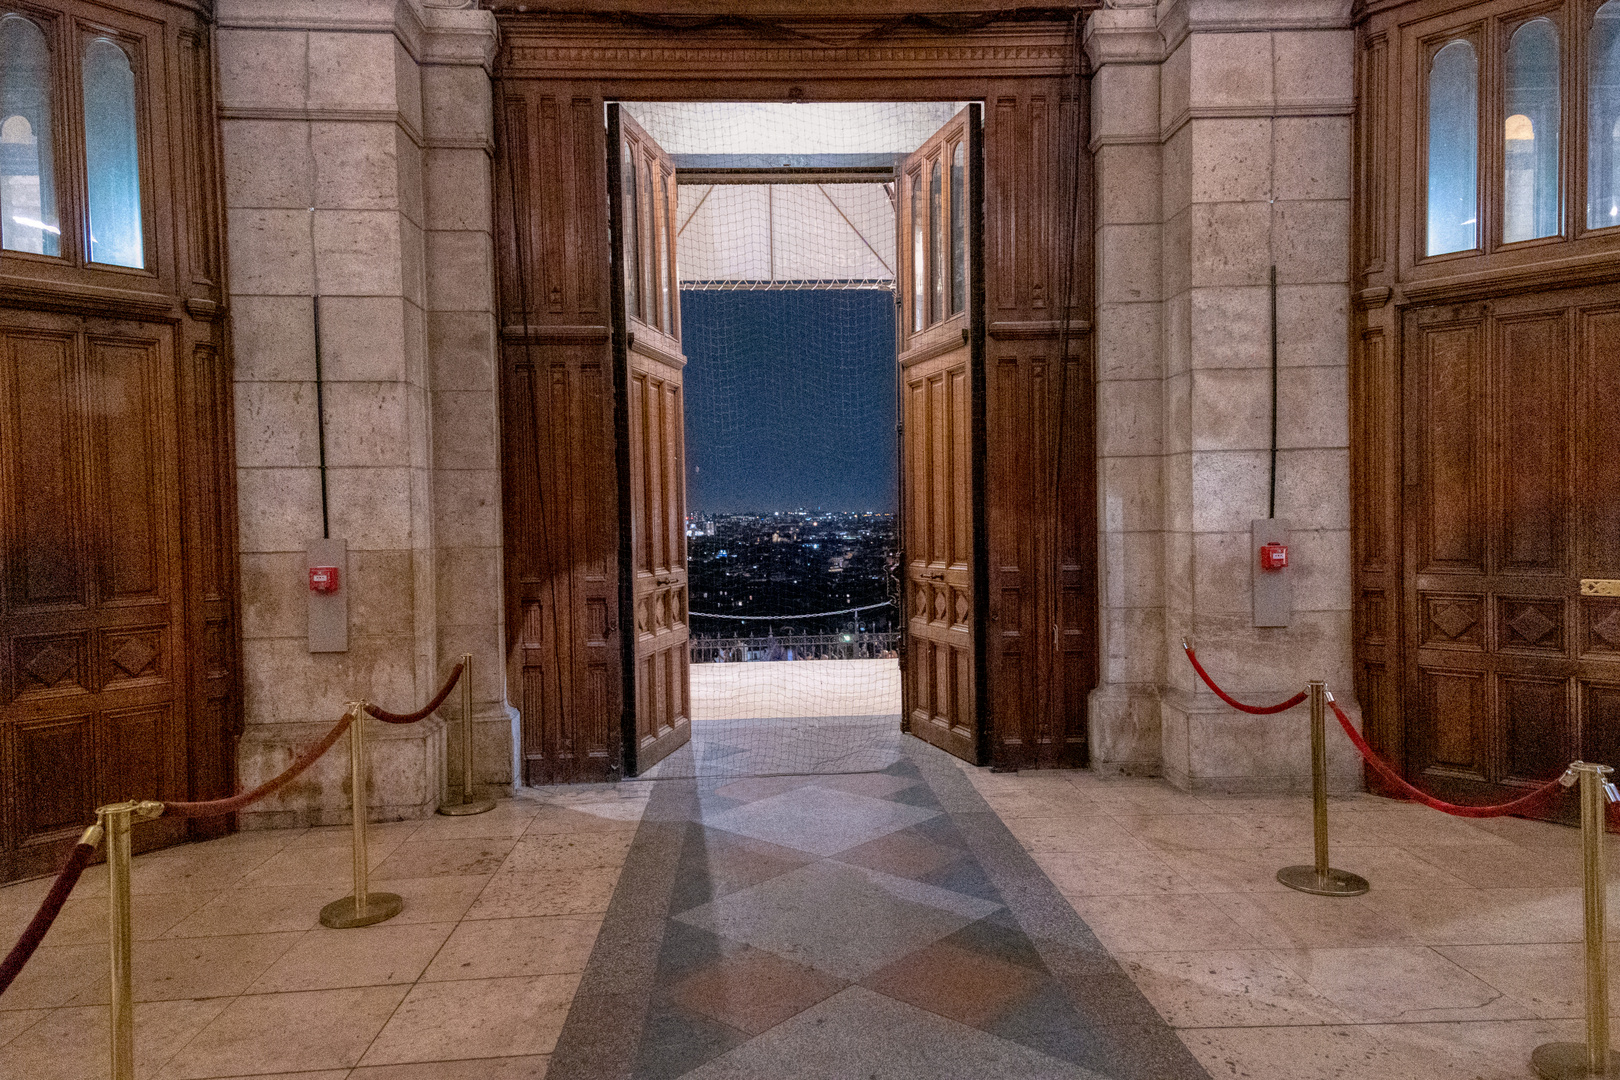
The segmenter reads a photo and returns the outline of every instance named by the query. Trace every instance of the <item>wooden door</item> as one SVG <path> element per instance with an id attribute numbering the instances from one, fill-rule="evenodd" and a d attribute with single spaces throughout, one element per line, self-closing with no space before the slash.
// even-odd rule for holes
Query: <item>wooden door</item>
<path id="1" fill-rule="evenodd" d="M 7 659 L 0 683 L 0 761 L 3 767 L 5 877 L 48 872 L 102 803 L 131 798 L 188 798 L 188 687 L 192 662 L 186 632 L 176 365 L 170 326 L 16 313 L 0 327 L 0 526 L 5 551 L 0 583 L 0 656 Z M 155 822 L 143 827 L 145 848 L 180 837 L 183 822 Z"/>
<path id="2" fill-rule="evenodd" d="M 614 274 L 614 350 L 620 517 L 620 624 L 630 631 L 623 635 L 625 775 L 636 776 L 690 740 L 682 368 L 678 288 L 674 249 L 676 193 L 673 160 L 616 104 L 608 104 L 608 179 Z"/>
<path id="3" fill-rule="evenodd" d="M 1557 774 L 1576 757 L 1620 765 L 1620 597 L 1581 596 L 1581 579 L 1620 579 L 1620 359 L 1620 305 L 1610 287 L 1416 308 L 1406 313 L 1406 568 L 1404 592 L 1408 766 L 1436 791 L 1497 799 Z"/>
<path id="4" fill-rule="evenodd" d="M 982 108 L 970 104 L 905 160 L 896 178 L 901 329 L 899 355 L 902 378 L 902 499 L 906 621 L 904 716 L 909 732 L 970 762 L 984 764 L 989 748 L 984 672 L 984 603 L 987 573 L 983 519 L 985 410 L 982 239 L 983 223 Z"/>

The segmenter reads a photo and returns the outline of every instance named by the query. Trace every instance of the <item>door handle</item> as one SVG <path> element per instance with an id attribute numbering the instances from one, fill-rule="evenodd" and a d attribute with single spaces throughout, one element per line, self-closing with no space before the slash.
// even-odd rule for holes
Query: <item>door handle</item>
<path id="1" fill-rule="evenodd" d="M 921 575 L 923 580 L 934 581 L 944 581 L 946 577 L 945 571 L 937 572 L 925 572 Z"/>

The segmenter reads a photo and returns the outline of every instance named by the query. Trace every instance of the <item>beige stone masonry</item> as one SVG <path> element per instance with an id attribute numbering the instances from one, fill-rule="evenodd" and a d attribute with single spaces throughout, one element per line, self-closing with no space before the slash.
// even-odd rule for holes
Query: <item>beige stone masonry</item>
<path id="1" fill-rule="evenodd" d="M 361 696 L 400 711 L 430 698 L 461 652 L 474 654 L 479 782 L 506 791 L 512 780 L 511 718 L 501 674 L 500 538 L 490 205 L 492 15 L 414 0 L 222 0 L 217 9 L 236 374 L 238 484 L 243 572 L 246 730 L 238 757 L 244 785 L 263 779 L 337 717 L 345 700 Z M 455 697 L 438 715 L 409 728 L 378 728 L 372 744 L 372 815 L 386 819 L 428 815 L 446 795 L 446 720 L 458 720 Z M 322 532 L 316 404 L 314 302 L 318 292 L 330 535 L 348 541 L 350 649 L 342 654 L 309 654 L 305 638 L 304 544 Z M 348 819 L 347 773 L 338 754 L 281 794 L 243 815 L 245 826 L 330 824 Z"/>
<path id="2" fill-rule="evenodd" d="M 1304 708 L 1276 717 L 1244 717 L 1198 685 L 1179 644 L 1186 635 L 1230 692 L 1259 703 L 1285 698 L 1312 677 L 1325 679 L 1350 702 L 1349 501 L 1346 301 L 1352 51 L 1348 0 L 1115 0 L 1087 20 L 1086 45 L 1094 69 L 1092 142 L 1097 179 L 1098 421 L 1104 655 L 1101 684 L 1092 702 L 1093 759 L 1105 771 L 1162 773 L 1181 787 L 1210 790 L 1288 790 L 1309 785 L 1309 755 Z M 1252 627 L 1250 521 L 1267 515 L 1270 402 L 1270 267 L 1277 266 L 1279 340 L 1277 515 L 1290 521 L 1295 616 L 1284 630 Z M 1335 743 L 1330 765 L 1336 788 L 1360 784 L 1354 753 Z"/>

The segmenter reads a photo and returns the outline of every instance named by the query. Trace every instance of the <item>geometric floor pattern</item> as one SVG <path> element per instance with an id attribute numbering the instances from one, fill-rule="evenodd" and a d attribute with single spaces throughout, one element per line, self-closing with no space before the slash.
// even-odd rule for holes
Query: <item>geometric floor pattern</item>
<path id="1" fill-rule="evenodd" d="M 1190 1080 L 1207 1076 L 951 763 L 932 748 L 908 738 L 905 753 L 883 771 L 858 774 L 660 782 L 656 787 L 552 1062 L 549 1080 L 612 1076 L 636 1080 L 843 1080 L 847 1078 L 1051 1078 L 1055 1080 Z M 636 940 L 656 959 L 638 966 L 627 946 Z"/>

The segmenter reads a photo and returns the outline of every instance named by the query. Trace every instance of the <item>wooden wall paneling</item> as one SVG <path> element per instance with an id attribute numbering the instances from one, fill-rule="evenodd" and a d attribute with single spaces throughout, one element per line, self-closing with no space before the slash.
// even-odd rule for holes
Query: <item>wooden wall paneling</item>
<path id="1" fill-rule="evenodd" d="M 60 258 L 0 252 L 0 411 L 15 442 L 0 436 L 0 491 L 6 500 L 0 596 L 0 783 L 0 880 L 53 868 L 107 792 L 199 800 L 225 794 L 234 786 L 234 739 L 240 731 L 240 647 L 235 625 L 238 598 L 231 377 L 224 300 L 223 216 L 210 22 L 196 8 L 154 0 L 125 0 L 116 10 L 75 0 L 47 0 L 39 7 L 60 57 L 78 52 L 77 26 L 106 30 L 130 51 L 135 72 L 146 266 L 138 271 L 86 263 L 79 230 L 85 186 L 75 87 L 66 63 L 57 72 L 57 184 L 64 236 Z M 136 827 L 136 849 L 229 830 L 230 819 L 195 824 L 161 820 Z M 69 769 L 51 748 L 78 746 Z"/>

